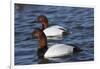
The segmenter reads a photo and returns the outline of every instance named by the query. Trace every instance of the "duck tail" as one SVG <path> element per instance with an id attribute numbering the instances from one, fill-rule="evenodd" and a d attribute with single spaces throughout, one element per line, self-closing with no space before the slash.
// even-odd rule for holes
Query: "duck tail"
<path id="1" fill-rule="evenodd" d="M 76 47 L 74 47 L 73 52 L 75 53 L 83 51 L 79 48 L 77 47 Z"/>
<path id="2" fill-rule="evenodd" d="M 70 32 L 67 28 L 67 30 L 63 28 L 58 28 L 61 30 L 63 30 L 63 35 L 68 35 L 72 33 L 73 32 Z"/>
<path id="3" fill-rule="evenodd" d="M 77 46 L 73 44 L 69 44 L 67 45 L 74 46 L 73 51 L 73 53 L 81 52 L 83 50 L 81 49 Z"/>

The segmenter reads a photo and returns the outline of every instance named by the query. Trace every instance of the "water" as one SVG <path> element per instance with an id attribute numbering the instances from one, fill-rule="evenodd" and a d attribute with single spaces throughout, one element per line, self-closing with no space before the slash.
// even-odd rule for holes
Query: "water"
<path id="1" fill-rule="evenodd" d="M 21 5 L 16 4 L 15 7 L 15 65 L 25 65 L 34 64 L 51 63 L 55 63 L 68 62 L 85 61 L 90 61 L 94 60 L 94 10 L 93 8 L 89 8 L 73 7 L 66 7 L 62 6 L 62 7 L 55 6 L 51 6 L 35 5 Z M 68 44 L 72 44 L 82 49 L 82 51 L 76 54 L 74 54 L 67 56 L 59 58 L 54 58 L 53 60 L 49 59 L 50 60 L 42 59 L 38 59 L 37 54 L 37 50 L 39 46 L 38 40 L 36 38 L 32 38 L 32 31 L 36 28 L 40 28 L 40 23 L 37 23 L 35 22 L 36 18 L 40 15 L 45 15 L 47 16 L 49 21 L 49 25 L 54 25 L 56 24 L 64 27 L 68 29 L 68 30 L 72 33 L 68 35 L 63 37 L 62 40 L 48 40 L 48 46 L 53 45 L 51 44 L 61 43 Z"/>

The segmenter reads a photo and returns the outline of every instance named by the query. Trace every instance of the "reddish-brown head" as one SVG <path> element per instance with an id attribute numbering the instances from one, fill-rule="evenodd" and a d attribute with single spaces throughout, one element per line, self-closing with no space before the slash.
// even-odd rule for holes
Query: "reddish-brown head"
<path id="1" fill-rule="evenodd" d="M 33 32 L 34 33 L 32 34 L 38 38 L 40 47 L 41 49 L 46 48 L 47 48 L 47 40 L 46 36 L 42 30 L 40 29 L 37 30 Z"/>
<path id="2" fill-rule="evenodd" d="M 33 33 L 32 33 L 35 37 L 39 37 L 42 33 L 42 31 L 40 30 L 35 30 L 37 31 L 33 31 Z"/>
<path id="3" fill-rule="evenodd" d="M 42 25 L 42 29 L 44 29 L 48 27 L 48 20 L 46 16 L 42 15 L 40 15 L 39 17 L 38 15 L 38 20 Z"/>

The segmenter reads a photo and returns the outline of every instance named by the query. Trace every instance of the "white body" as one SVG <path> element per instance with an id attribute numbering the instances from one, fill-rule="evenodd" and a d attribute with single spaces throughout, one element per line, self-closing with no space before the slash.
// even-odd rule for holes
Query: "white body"
<path id="1" fill-rule="evenodd" d="M 68 55 L 72 53 L 73 53 L 73 48 L 75 47 L 63 44 L 56 44 L 54 45 L 48 49 L 44 56 L 46 58 L 58 57 Z"/>
<path id="2" fill-rule="evenodd" d="M 46 35 L 47 36 L 58 36 L 62 35 L 65 29 L 66 28 L 60 27 L 62 26 L 54 25 L 56 26 L 51 26 L 45 29 L 44 32 Z"/>

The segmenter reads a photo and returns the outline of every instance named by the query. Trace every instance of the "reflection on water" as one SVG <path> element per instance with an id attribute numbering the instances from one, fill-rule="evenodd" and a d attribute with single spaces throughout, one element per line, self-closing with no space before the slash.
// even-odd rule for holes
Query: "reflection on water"
<path id="1" fill-rule="evenodd" d="M 80 61 L 89 61 L 94 60 L 94 15 L 94 10 L 93 8 L 89 8 L 73 7 L 67 7 L 61 6 L 63 7 L 54 6 L 50 6 L 36 5 L 32 5 L 16 4 L 15 7 L 15 64 L 18 65 L 38 64 L 51 63 L 71 62 Z M 58 58 L 49 58 L 48 60 L 43 58 L 38 58 L 37 54 L 37 50 L 39 46 L 38 40 L 36 38 L 32 38 L 32 30 L 33 32 L 36 28 L 40 28 L 41 27 L 40 23 L 39 23 L 35 21 L 36 19 L 39 15 L 44 15 L 48 17 L 49 22 L 49 26 L 55 25 L 59 25 L 64 27 L 70 31 L 71 33 L 69 35 L 65 35 L 62 37 L 56 38 L 56 37 L 51 39 L 51 38 L 52 37 L 48 38 L 48 47 L 50 47 L 55 44 L 59 43 L 60 44 L 73 44 L 83 50 L 77 54 L 73 54 L 71 55 Z M 56 40 L 51 40 L 54 39 Z"/>

